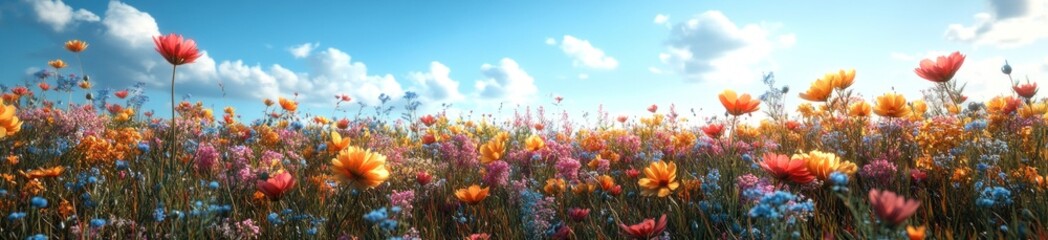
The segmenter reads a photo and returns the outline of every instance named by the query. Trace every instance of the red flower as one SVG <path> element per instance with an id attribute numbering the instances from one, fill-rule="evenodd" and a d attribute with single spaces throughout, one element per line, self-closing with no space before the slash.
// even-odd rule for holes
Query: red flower
<path id="1" fill-rule="evenodd" d="M 38 87 L 43 91 L 48 91 L 51 87 L 48 83 L 44 82 L 42 82 L 38 84 Z"/>
<path id="2" fill-rule="evenodd" d="M 1035 83 L 1026 83 L 1028 84 L 1017 85 L 1013 86 L 1013 89 L 1018 95 L 1028 99 L 1032 98 L 1038 91 L 1037 83 L 1033 82 Z"/>
<path id="3" fill-rule="evenodd" d="M 549 237 L 551 237 L 551 239 L 558 240 L 571 239 L 571 234 L 572 236 L 573 231 L 570 227 L 566 225 L 561 225 L 555 233 Z"/>
<path id="4" fill-rule="evenodd" d="M 32 94 L 31 93 L 31 91 L 27 88 L 23 86 L 18 86 L 20 87 L 16 87 L 12 88 L 11 92 L 16 95 L 20 96 L 24 96 Z"/>
<path id="5" fill-rule="evenodd" d="M 930 59 L 925 59 L 920 62 L 920 66 L 915 69 L 915 73 L 919 76 L 930 81 L 940 83 L 950 81 L 963 63 L 965 59 L 965 55 L 963 55 L 958 52 L 955 52 L 947 56 L 940 56 L 934 62 Z"/>
<path id="6" fill-rule="evenodd" d="M 540 123 L 537 123 L 533 125 L 533 128 L 537 131 L 542 131 L 544 129 L 544 125 Z"/>
<path id="7" fill-rule="evenodd" d="M 806 163 L 803 159 L 797 159 L 795 160 L 785 155 L 771 153 L 767 153 L 763 156 L 763 160 L 759 164 L 762 168 L 774 178 L 782 181 L 787 180 L 795 183 L 802 184 L 811 182 L 815 180 L 815 176 L 811 174 L 807 168 Z"/>
<path id="8" fill-rule="evenodd" d="M 571 220 L 579 222 L 585 220 L 588 216 L 591 210 L 589 209 L 576 208 L 572 208 L 568 210 L 568 215 Z"/>
<path id="9" fill-rule="evenodd" d="M 647 109 L 649 112 L 654 113 L 656 112 L 658 108 L 657 105 L 654 104 L 647 108 Z"/>
<path id="10" fill-rule="evenodd" d="M 170 33 L 169 35 L 163 36 L 157 36 L 153 38 L 156 46 L 156 51 L 162 55 L 170 64 L 178 66 L 177 65 L 192 63 L 202 55 L 197 48 L 196 43 L 191 39 L 185 39 L 180 35 Z"/>
<path id="11" fill-rule="evenodd" d="M 556 96 L 555 99 L 556 103 L 560 104 L 559 103 L 563 100 L 563 97 L 561 96 Z"/>
<path id="12" fill-rule="evenodd" d="M 638 239 L 649 239 L 663 232 L 667 224 L 666 214 L 662 214 L 657 222 L 653 219 L 649 218 L 644 220 L 640 223 L 634 225 L 628 226 L 624 224 L 619 224 L 619 226 L 625 233 L 627 237 Z"/>
<path id="13" fill-rule="evenodd" d="M 345 118 L 341 119 L 342 120 L 337 121 L 336 126 L 340 129 L 345 129 L 349 127 L 349 120 Z"/>
<path id="14" fill-rule="evenodd" d="M 723 134 L 724 130 L 724 125 L 714 123 L 716 124 L 710 124 L 702 127 L 701 129 L 708 137 L 713 138 L 718 138 Z"/>
<path id="15" fill-rule="evenodd" d="M 621 115 L 617 117 L 617 121 L 621 123 L 623 123 L 627 121 L 628 119 L 628 117 L 624 115 Z"/>
<path id="16" fill-rule="evenodd" d="M 913 181 L 920 182 L 925 181 L 923 180 L 927 179 L 927 173 L 917 169 L 911 169 L 910 174 L 911 177 Z"/>
<path id="17" fill-rule="evenodd" d="M 257 181 L 257 187 L 259 191 L 263 193 L 272 201 L 277 201 L 287 192 L 295 186 L 295 180 L 289 172 L 283 172 L 264 181 Z"/>
<path id="18" fill-rule="evenodd" d="M 431 182 L 433 176 L 426 172 L 422 171 L 421 171 L 416 174 L 416 181 L 417 181 L 419 185 L 426 185 Z"/>
<path id="19" fill-rule="evenodd" d="M 422 143 L 425 144 L 430 144 L 435 142 L 436 140 L 435 136 L 431 134 L 427 134 L 423 136 L 422 137 Z"/>
<path id="20" fill-rule="evenodd" d="M 917 200 L 910 200 L 889 191 L 883 191 L 876 189 L 871 189 L 869 193 L 869 201 L 877 217 L 884 223 L 894 226 L 898 225 L 915 213 L 920 204 Z"/>
<path id="21" fill-rule="evenodd" d="M 114 95 L 120 99 L 125 99 L 128 95 L 129 94 L 128 90 L 124 89 L 126 90 L 121 90 L 114 93 Z"/>
<path id="22" fill-rule="evenodd" d="M 640 173 L 640 171 L 636 169 L 631 168 L 627 170 L 626 169 L 625 173 L 629 178 L 633 179 L 638 177 Z"/>
<path id="23" fill-rule="evenodd" d="M 420 117 L 420 121 L 426 126 L 428 127 L 433 125 L 436 121 L 436 118 L 431 115 L 426 115 L 422 117 Z"/>

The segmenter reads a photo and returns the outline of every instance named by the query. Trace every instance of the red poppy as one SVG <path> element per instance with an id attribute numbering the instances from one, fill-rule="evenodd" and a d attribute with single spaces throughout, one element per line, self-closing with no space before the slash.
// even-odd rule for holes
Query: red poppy
<path id="1" fill-rule="evenodd" d="M 420 117 L 420 121 L 426 126 L 428 127 L 433 125 L 436 121 L 436 118 L 431 115 L 426 115 L 422 117 Z"/>
<path id="2" fill-rule="evenodd" d="M 654 113 L 657 111 L 658 107 L 658 106 L 654 104 L 650 106 L 647 109 L 649 112 Z"/>
<path id="3" fill-rule="evenodd" d="M 287 192 L 295 186 L 295 180 L 289 172 L 283 172 L 264 181 L 257 181 L 257 187 L 259 191 L 263 193 L 272 201 L 277 201 Z"/>
<path id="4" fill-rule="evenodd" d="M 890 191 L 883 191 L 876 189 L 871 189 L 869 193 L 869 200 L 876 216 L 884 223 L 894 226 L 898 225 L 914 214 L 920 204 L 917 200 L 907 199 Z"/>
<path id="5" fill-rule="evenodd" d="M 807 168 L 805 159 L 797 159 L 795 160 L 785 155 L 771 153 L 767 153 L 763 156 L 763 160 L 759 164 L 762 168 L 774 178 L 783 181 L 787 180 L 795 183 L 802 184 L 811 182 L 815 180 L 815 176 L 811 174 Z"/>
<path id="6" fill-rule="evenodd" d="M 417 181 L 419 185 L 426 185 L 431 182 L 433 176 L 426 172 L 422 171 L 421 171 L 416 174 L 416 181 Z"/>
<path id="7" fill-rule="evenodd" d="M 158 36 L 154 37 L 154 42 L 156 46 L 156 51 L 162 55 L 170 64 L 178 66 L 177 65 L 192 63 L 202 55 L 197 48 L 195 41 L 191 39 L 185 39 L 180 35 L 172 33 L 165 36 Z"/>
<path id="8" fill-rule="evenodd" d="M 129 91 L 125 89 L 126 90 L 121 90 L 114 93 L 114 95 L 120 99 L 124 99 L 128 96 L 129 92 Z"/>
<path id="9" fill-rule="evenodd" d="M 667 224 L 666 214 L 662 214 L 657 222 L 653 219 L 649 218 L 644 220 L 640 223 L 633 225 L 628 226 L 624 224 L 619 224 L 620 228 L 625 232 L 626 236 L 631 238 L 638 239 L 649 239 L 663 232 Z"/>
<path id="10" fill-rule="evenodd" d="M 1018 95 L 1028 99 L 1032 98 L 1038 91 L 1037 83 L 1026 83 L 1028 84 L 1017 85 L 1013 86 L 1013 89 Z"/>
<path id="11" fill-rule="evenodd" d="M 724 125 L 715 123 L 714 124 L 710 124 L 702 127 L 701 129 L 705 135 L 706 135 L 711 138 L 720 138 L 721 136 L 724 132 Z"/>
<path id="12" fill-rule="evenodd" d="M 38 84 L 38 87 L 43 91 L 48 91 L 51 87 L 48 83 L 44 82 L 42 82 Z"/>
<path id="13" fill-rule="evenodd" d="M 947 56 L 940 56 L 934 62 L 930 59 L 925 59 L 920 62 L 920 66 L 914 70 L 917 75 L 927 80 L 939 83 L 946 82 L 952 79 L 965 60 L 965 55 L 963 55 L 958 52 L 955 52 Z"/>

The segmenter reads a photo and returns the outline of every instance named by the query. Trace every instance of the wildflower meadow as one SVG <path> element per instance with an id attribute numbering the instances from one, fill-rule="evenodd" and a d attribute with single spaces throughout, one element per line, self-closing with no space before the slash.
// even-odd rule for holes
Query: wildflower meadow
<path id="1" fill-rule="evenodd" d="M 679 113 L 672 107 L 650 105 L 646 114 L 614 116 L 599 110 L 588 123 L 573 121 L 572 113 L 555 111 L 555 103 L 514 109 L 511 117 L 418 111 L 419 100 L 377 107 L 403 110 L 332 114 L 301 111 L 296 94 L 257 100 L 266 113 L 257 119 L 242 118 L 235 107 L 180 99 L 176 77 L 202 55 L 191 36 L 170 34 L 153 37 L 155 49 L 143 49 L 165 60 L 171 72 L 170 96 L 147 96 L 141 84 L 119 89 L 97 89 L 95 80 L 84 74 L 82 52 L 92 50 L 88 41 L 72 40 L 29 81 L 4 87 L 0 119 L 0 239 L 1044 239 L 1048 238 L 1048 100 L 1038 95 L 1037 83 L 1012 79 L 1012 66 L 1002 65 L 998 77 L 1015 92 L 987 99 L 968 99 L 963 83 L 952 76 L 964 66 L 966 55 L 956 52 L 914 63 L 913 72 L 928 88 L 924 95 L 908 96 L 893 92 L 864 92 L 851 84 L 864 80 L 861 69 L 843 69 L 820 76 L 799 93 L 776 85 L 773 74 L 764 75 L 767 92 L 747 93 L 725 90 L 716 96 L 694 96 L 718 100 L 724 108 L 707 117 Z M 142 109 L 145 101 L 166 101 L 170 97 L 171 109 Z M 343 94 L 330 100 L 332 105 L 347 104 L 356 100 Z M 786 100 L 804 102 L 795 109 L 786 109 Z M 175 117 L 161 118 L 153 114 L 168 111 Z"/>

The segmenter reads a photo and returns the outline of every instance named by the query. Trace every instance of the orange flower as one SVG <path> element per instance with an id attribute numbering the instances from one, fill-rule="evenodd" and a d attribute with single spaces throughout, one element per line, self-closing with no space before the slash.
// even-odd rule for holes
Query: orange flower
<path id="1" fill-rule="evenodd" d="M 482 188 L 478 185 L 472 185 L 467 188 L 459 189 L 455 191 L 455 197 L 461 201 L 470 205 L 474 205 L 481 202 L 488 196 L 489 192 L 489 188 L 486 187 Z"/>
<path id="2" fill-rule="evenodd" d="M 633 225 L 628 226 L 624 224 L 619 224 L 620 229 L 624 231 L 627 237 L 638 239 L 649 239 L 662 233 L 667 225 L 666 214 L 662 214 L 658 221 L 650 218 L 644 220 L 640 223 Z"/>
<path id="3" fill-rule="evenodd" d="M 1031 99 L 1038 91 L 1037 82 L 1032 82 L 1034 83 L 1030 83 L 1019 85 L 1017 85 L 1013 86 L 1013 90 L 1020 96 L 1027 99 Z"/>
<path id="4" fill-rule="evenodd" d="M 853 84 L 855 75 L 855 69 L 851 69 L 847 71 L 841 69 L 838 73 L 834 74 L 835 73 L 828 73 L 827 76 L 831 75 L 835 76 L 833 79 L 833 84 L 835 88 L 839 90 L 843 90 L 849 87 Z"/>
<path id="5" fill-rule="evenodd" d="M 733 90 L 725 90 L 719 94 L 719 100 L 726 109 L 728 113 L 737 116 L 744 114 L 751 113 L 759 110 L 760 101 L 756 99 L 752 99 L 749 94 L 743 94 L 739 97 Z"/>
<path id="6" fill-rule="evenodd" d="M 822 78 L 818 79 L 812 83 L 809 89 L 805 92 L 800 93 L 799 96 L 803 99 L 810 101 L 817 102 L 825 102 L 830 96 L 834 88 L 835 83 L 835 79 L 838 78 L 836 74 L 827 74 Z"/>
<path id="7" fill-rule="evenodd" d="M 951 80 L 957 71 L 961 67 L 966 57 L 958 52 L 955 52 L 947 56 L 939 56 L 935 62 L 930 59 L 925 59 L 920 62 L 920 66 L 914 70 L 917 75 L 927 80 L 938 83 L 942 83 Z"/>
<path id="8" fill-rule="evenodd" d="M 288 191 L 295 186 L 295 180 L 290 173 L 285 171 L 264 181 L 257 181 L 257 187 L 259 191 L 263 193 L 272 201 L 278 201 Z"/>
<path id="9" fill-rule="evenodd" d="M 699 129 L 702 130 L 704 134 L 711 138 L 712 138 L 716 139 L 721 137 L 724 132 L 725 126 L 722 124 L 717 123 L 713 123 L 702 127 Z"/>
<path id="10" fill-rule="evenodd" d="M 502 159 L 503 155 L 505 151 L 505 140 L 501 136 L 504 134 L 501 134 L 492 139 L 487 143 L 481 146 L 481 164 L 487 164 Z"/>
<path id="11" fill-rule="evenodd" d="M 2 139 L 13 135 L 21 130 L 22 123 L 19 119 L 15 114 L 16 109 L 15 106 L 5 104 L 3 100 L 0 100 L 0 139 Z"/>
<path id="12" fill-rule="evenodd" d="M 61 166 L 57 166 L 49 168 L 42 168 L 33 170 L 24 175 L 29 179 L 46 178 L 51 178 L 59 176 L 64 172 L 65 168 Z"/>
<path id="13" fill-rule="evenodd" d="M 910 108 L 906 105 L 906 100 L 901 94 L 891 93 L 887 93 L 877 98 L 876 107 L 872 110 L 878 115 L 885 117 L 894 117 L 896 118 L 909 116 L 910 112 Z"/>
<path id="14" fill-rule="evenodd" d="M 643 170 L 645 177 L 638 180 L 638 183 L 642 189 L 642 195 L 647 196 L 657 195 L 659 197 L 665 197 L 678 188 L 680 184 L 676 181 L 677 169 L 676 164 L 672 162 L 668 163 L 661 161 L 653 162 Z"/>
<path id="15" fill-rule="evenodd" d="M 65 48 L 70 51 L 76 53 L 78 53 L 84 51 L 88 46 L 89 45 L 85 42 L 80 40 L 70 40 L 65 43 Z"/>
<path id="16" fill-rule="evenodd" d="M 57 60 L 48 61 L 48 65 L 56 69 L 60 69 L 66 67 L 67 65 L 64 61 L 60 59 L 55 59 Z"/>
<path id="17" fill-rule="evenodd" d="M 265 98 L 267 99 L 263 99 L 263 103 L 268 107 L 273 105 L 274 103 L 271 99 Z"/>
<path id="18" fill-rule="evenodd" d="M 422 117 L 420 117 L 420 122 L 421 122 L 426 126 L 428 127 L 433 125 L 436 121 L 436 118 L 431 115 L 426 115 Z"/>
<path id="19" fill-rule="evenodd" d="M 856 117 L 864 117 L 869 116 L 872 110 L 870 104 L 864 101 L 860 101 L 860 102 L 853 103 L 849 108 L 849 115 Z"/>
<path id="20" fill-rule="evenodd" d="M 901 223 L 914 214 L 920 204 L 919 201 L 907 199 L 890 191 L 884 191 L 876 189 L 871 189 L 869 192 L 869 200 L 876 216 L 884 223 L 893 226 L 895 226 Z"/>
<path id="21" fill-rule="evenodd" d="M 566 190 L 566 184 L 563 179 L 555 178 L 551 178 L 546 181 L 546 184 L 543 189 L 547 195 L 558 195 Z"/>
<path id="22" fill-rule="evenodd" d="M 774 178 L 780 181 L 789 181 L 800 184 L 808 183 L 814 181 L 815 177 L 807 170 L 806 162 L 802 159 L 792 159 L 785 155 L 771 153 L 767 153 L 763 156 L 763 160 L 759 164 L 762 168 Z"/>
<path id="23" fill-rule="evenodd" d="M 336 130 L 331 132 L 330 140 L 327 147 L 330 152 L 337 152 L 342 150 L 349 146 L 351 139 L 347 138 L 342 138 L 340 134 Z"/>
<path id="24" fill-rule="evenodd" d="M 572 187 L 572 191 L 576 194 L 580 194 L 578 195 L 589 193 L 595 191 L 597 186 L 595 184 L 591 184 L 581 183 L 581 182 Z"/>
<path id="25" fill-rule="evenodd" d="M 543 139 L 540 136 L 536 135 L 531 135 L 530 137 L 526 139 L 526 149 L 529 151 L 536 151 L 540 150 L 545 147 L 545 143 Z"/>
<path id="26" fill-rule="evenodd" d="M 911 226 L 907 226 L 906 231 L 909 239 L 912 240 L 922 240 L 926 238 L 926 227 L 924 226 L 915 227 Z"/>
<path id="27" fill-rule="evenodd" d="M 839 157 L 832 153 L 827 153 L 816 150 L 811 151 L 811 152 L 803 154 L 796 154 L 792 156 L 792 160 L 798 160 L 806 162 L 807 170 L 819 180 L 826 181 L 832 172 L 839 172 L 850 175 L 855 173 L 857 171 L 857 167 L 853 162 L 841 160 Z"/>
<path id="28" fill-rule="evenodd" d="M 332 172 L 342 180 L 351 184 L 358 188 L 372 188 L 378 186 L 388 179 L 389 175 L 389 171 L 385 165 L 386 159 L 384 155 L 357 147 L 352 146 L 342 150 L 336 158 L 332 159 Z"/>
<path id="29" fill-rule="evenodd" d="M 607 175 L 601 175 L 596 178 L 596 183 L 600 185 L 600 186 L 603 191 L 608 191 L 615 187 L 616 185 L 615 181 L 614 180 L 611 176 Z"/>
<path id="30" fill-rule="evenodd" d="M 195 41 L 191 39 L 185 39 L 180 35 L 170 33 L 169 35 L 163 36 L 156 36 L 153 38 L 156 46 L 155 50 L 159 53 L 171 64 L 176 66 L 185 64 L 192 63 L 202 55 L 197 48 Z"/>
<path id="31" fill-rule="evenodd" d="M 279 103 L 284 110 L 289 112 L 293 112 L 297 110 L 298 104 L 297 102 L 281 97 L 279 99 Z"/>

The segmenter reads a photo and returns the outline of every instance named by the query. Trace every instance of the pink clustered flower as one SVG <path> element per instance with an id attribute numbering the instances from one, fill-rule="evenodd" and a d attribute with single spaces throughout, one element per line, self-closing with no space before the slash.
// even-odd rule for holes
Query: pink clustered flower
<path id="1" fill-rule="evenodd" d="M 390 201 L 393 206 L 397 206 L 401 208 L 403 213 L 406 217 L 410 217 L 413 207 L 413 202 L 415 198 L 415 194 L 414 190 L 401 191 L 394 190 L 389 196 Z"/>
<path id="2" fill-rule="evenodd" d="M 507 162 L 503 161 L 496 161 L 486 165 L 486 173 L 483 179 L 484 183 L 490 186 L 497 186 L 495 187 L 505 186 L 507 183 L 509 178 L 511 167 Z"/>
<path id="3" fill-rule="evenodd" d="M 219 155 L 218 151 L 209 143 L 205 143 L 199 145 L 196 150 L 194 157 L 194 166 L 197 171 L 204 172 L 208 172 L 212 171 L 218 161 Z"/>
<path id="4" fill-rule="evenodd" d="M 582 164 L 577 160 L 573 158 L 561 158 L 556 162 L 555 167 L 557 171 L 557 176 L 569 180 L 578 180 L 578 171 Z"/>
<path id="5" fill-rule="evenodd" d="M 892 183 L 898 167 L 895 164 L 884 159 L 878 159 L 864 166 L 860 174 L 864 179 L 870 181 L 871 186 L 883 186 Z"/>

